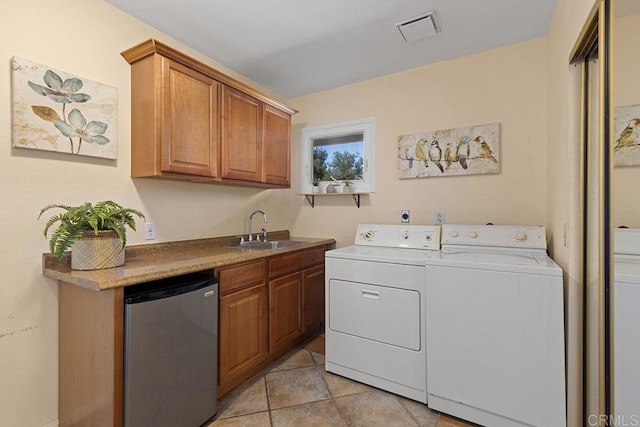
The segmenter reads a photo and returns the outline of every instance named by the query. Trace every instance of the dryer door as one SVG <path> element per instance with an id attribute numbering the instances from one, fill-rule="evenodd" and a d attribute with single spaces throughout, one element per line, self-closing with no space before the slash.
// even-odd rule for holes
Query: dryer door
<path id="1" fill-rule="evenodd" d="M 416 291 L 340 280 L 329 279 L 329 326 L 331 330 L 412 350 L 419 351 L 421 347 L 420 332 L 420 294 Z"/>

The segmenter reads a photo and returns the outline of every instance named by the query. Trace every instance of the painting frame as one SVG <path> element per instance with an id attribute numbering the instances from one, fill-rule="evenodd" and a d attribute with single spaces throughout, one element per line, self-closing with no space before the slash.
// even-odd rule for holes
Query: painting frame
<path id="1" fill-rule="evenodd" d="M 495 174 L 500 173 L 500 122 L 490 123 L 465 127 L 422 132 L 398 136 L 398 179 L 408 179 L 466 175 Z"/>
<path id="2" fill-rule="evenodd" d="M 118 105 L 117 88 L 44 65 L 14 55 L 11 60 L 12 80 L 12 147 L 40 150 L 117 160 L 118 130 Z"/>
<path id="3" fill-rule="evenodd" d="M 615 107 L 614 112 L 613 157 L 614 167 L 619 167 L 636 166 L 640 165 L 640 104 L 631 104 L 633 105 L 619 106 Z"/>

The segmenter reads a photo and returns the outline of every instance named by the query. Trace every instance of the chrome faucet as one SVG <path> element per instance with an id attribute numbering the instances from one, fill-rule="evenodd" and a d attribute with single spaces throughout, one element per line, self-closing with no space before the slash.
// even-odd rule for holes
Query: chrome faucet
<path id="1" fill-rule="evenodd" d="M 255 210 L 249 215 L 248 224 L 248 242 L 249 242 L 253 241 L 252 224 L 252 220 L 254 215 L 260 213 L 258 214 L 262 214 L 264 221 L 264 223 L 267 223 L 268 221 L 267 215 L 261 210 L 257 209 L 259 210 Z M 256 237 L 259 242 L 259 235 L 258 234 Z M 263 234 L 264 236 L 264 231 Z"/>

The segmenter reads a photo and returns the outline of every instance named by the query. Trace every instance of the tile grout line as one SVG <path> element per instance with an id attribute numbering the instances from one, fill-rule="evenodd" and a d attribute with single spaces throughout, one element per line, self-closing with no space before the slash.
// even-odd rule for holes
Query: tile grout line
<path id="1" fill-rule="evenodd" d="M 273 427 L 274 425 L 273 421 L 272 416 L 270 401 L 266 377 L 268 373 L 264 373 L 263 378 L 265 392 L 267 407 L 267 411 L 269 419 L 270 426 Z"/>
<path id="2" fill-rule="evenodd" d="M 321 370 L 320 372 L 321 378 L 328 392 L 331 397 L 330 399 L 335 407 L 337 412 L 341 419 L 347 427 L 350 426 L 348 422 L 345 418 L 339 407 L 331 390 L 328 384 L 325 379 L 324 372 L 326 372 L 326 351 L 323 355 L 324 362 L 323 365 L 318 364 L 315 359 L 313 359 L 317 369 L 319 366 Z"/>

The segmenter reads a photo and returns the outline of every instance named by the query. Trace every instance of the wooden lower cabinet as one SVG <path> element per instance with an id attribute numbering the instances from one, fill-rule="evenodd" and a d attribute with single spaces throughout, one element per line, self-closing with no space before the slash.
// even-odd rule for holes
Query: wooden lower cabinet
<path id="1" fill-rule="evenodd" d="M 324 320 L 325 308 L 325 265 L 323 264 L 307 270 L 303 272 L 302 283 L 302 298 L 303 330 L 304 334 L 316 332 L 320 329 Z"/>
<path id="2" fill-rule="evenodd" d="M 295 345 L 296 341 L 320 330 L 324 317 L 325 272 L 324 263 L 312 268 L 269 281 L 269 350 L 271 354 L 282 354 Z"/>
<path id="3" fill-rule="evenodd" d="M 123 288 L 111 289 L 99 292 L 61 281 L 59 281 L 59 427 L 78 426 L 121 427 L 123 423 L 124 342 L 123 338 L 124 324 L 124 312 Z"/>
<path id="4" fill-rule="evenodd" d="M 311 335 L 319 331 L 324 318 L 324 247 L 290 252 L 221 268 L 215 272 L 219 280 L 219 371 L 218 398 L 222 397 Z M 124 342 L 124 287 L 95 291 L 61 281 L 59 288 L 59 426 L 74 426 L 121 427 L 123 422 Z"/>
<path id="5" fill-rule="evenodd" d="M 219 317 L 219 380 L 218 397 L 223 396 L 314 333 L 320 331 L 324 318 L 324 247 L 290 252 L 264 259 L 221 268 L 218 272 L 220 294 Z"/>
<path id="6" fill-rule="evenodd" d="M 289 347 L 302 333 L 301 293 L 302 273 L 296 273 L 269 282 L 269 301 L 270 343 L 269 348 L 271 353 L 280 353 L 284 347 Z"/>
<path id="7" fill-rule="evenodd" d="M 269 357 L 267 337 L 268 319 L 267 315 L 268 305 L 266 285 L 264 283 L 253 287 L 220 297 L 219 306 L 220 321 L 219 326 L 220 341 L 219 380 L 219 393 L 224 394 L 244 380 L 247 373 L 252 371 Z"/>

